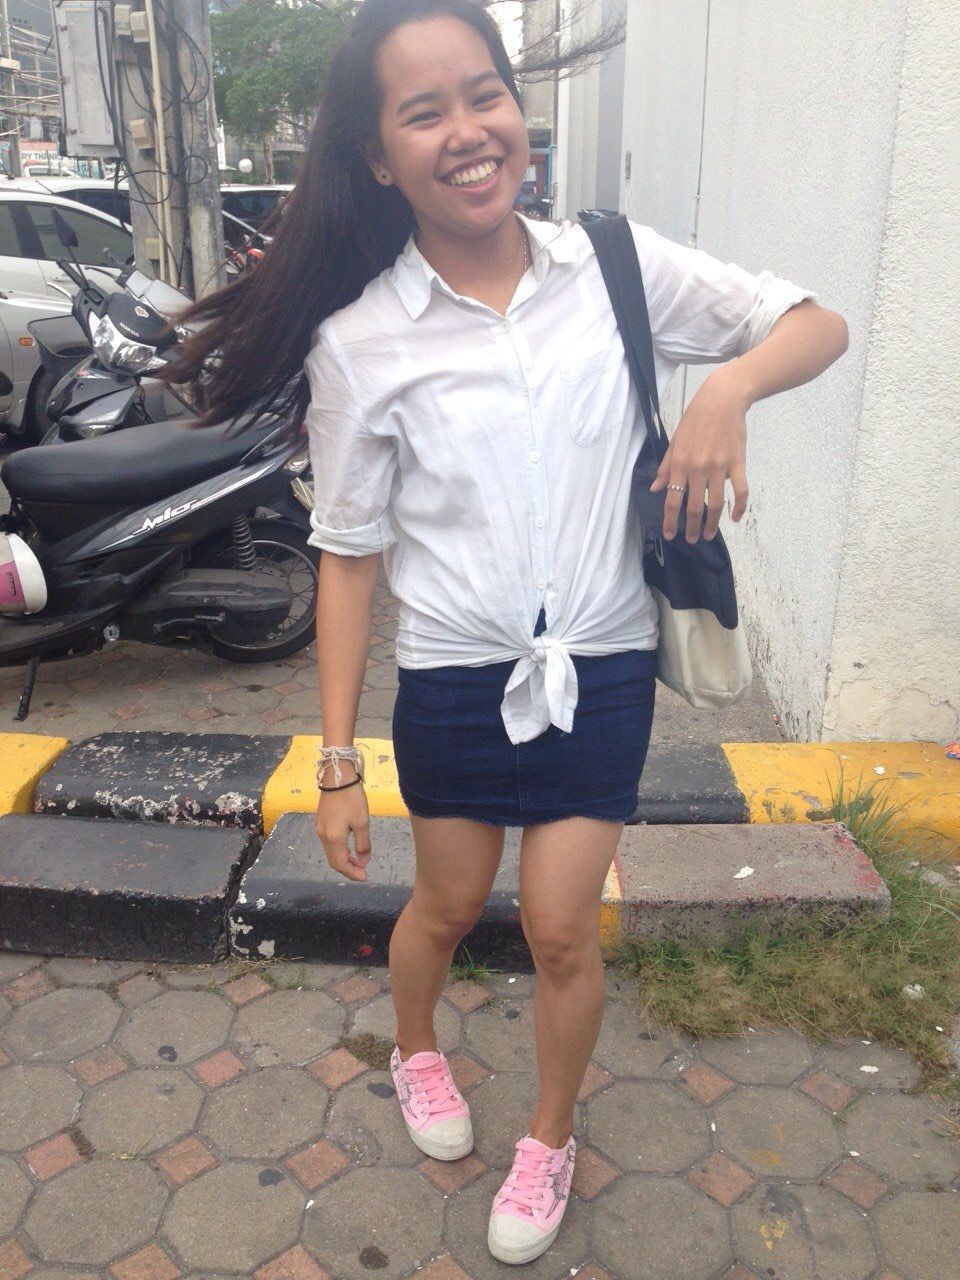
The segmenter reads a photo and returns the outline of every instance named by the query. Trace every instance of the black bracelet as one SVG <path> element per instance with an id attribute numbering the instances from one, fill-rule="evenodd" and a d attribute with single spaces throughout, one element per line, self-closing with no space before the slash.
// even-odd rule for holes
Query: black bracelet
<path id="1" fill-rule="evenodd" d="M 323 786 L 318 783 L 318 789 L 321 791 L 330 791 L 343 789 L 357 784 L 363 782 L 363 778 L 359 776 L 346 784 L 342 784 L 338 786 Z"/>

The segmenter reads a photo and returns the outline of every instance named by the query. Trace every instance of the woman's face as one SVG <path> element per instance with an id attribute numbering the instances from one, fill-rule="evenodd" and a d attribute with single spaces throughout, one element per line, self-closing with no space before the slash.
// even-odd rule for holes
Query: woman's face
<path id="1" fill-rule="evenodd" d="M 380 148 L 369 157 L 376 180 L 395 184 L 411 204 L 420 229 L 456 238 L 481 236 L 494 231 L 510 213 L 529 161 L 529 144 L 521 110 L 496 70 L 486 43 L 476 30 L 454 17 L 442 16 L 402 25 L 382 42 L 376 58 L 384 98 L 380 116 Z"/>

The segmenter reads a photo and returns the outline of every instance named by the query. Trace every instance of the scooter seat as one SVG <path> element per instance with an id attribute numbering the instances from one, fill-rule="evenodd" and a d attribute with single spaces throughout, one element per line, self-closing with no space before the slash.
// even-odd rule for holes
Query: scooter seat
<path id="1" fill-rule="evenodd" d="M 13 498 L 24 500 L 78 504 L 113 504 L 127 506 L 173 495 L 238 463 L 253 446 L 278 425 L 276 417 L 268 416 L 257 426 L 224 439 L 231 422 L 206 428 L 188 427 L 177 421 L 145 424 L 90 439 L 22 450 L 9 456 L 0 467 L 0 477 Z"/>

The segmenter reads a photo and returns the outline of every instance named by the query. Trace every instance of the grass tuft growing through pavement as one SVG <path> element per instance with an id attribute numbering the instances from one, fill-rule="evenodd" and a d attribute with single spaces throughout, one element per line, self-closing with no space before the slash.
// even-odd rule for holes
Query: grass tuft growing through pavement
<path id="1" fill-rule="evenodd" d="M 841 775 L 824 818 L 843 822 L 886 882 L 892 899 L 889 920 L 857 919 L 839 925 L 825 913 L 777 933 L 754 932 L 718 945 L 627 940 L 619 950 L 615 965 L 636 978 L 644 1013 L 696 1035 L 727 1034 L 758 1023 L 778 1022 L 817 1039 L 842 1040 L 853 1034 L 909 1050 L 921 1062 L 928 1083 L 950 1069 L 945 1036 L 937 1027 L 949 1029 L 960 1005 L 960 898 L 921 879 L 925 870 L 907 836 L 897 826 L 898 811 L 882 786 L 850 786 Z M 913 1001 L 903 994 L 904 985 L 922 985 L 924 997 Z"/>

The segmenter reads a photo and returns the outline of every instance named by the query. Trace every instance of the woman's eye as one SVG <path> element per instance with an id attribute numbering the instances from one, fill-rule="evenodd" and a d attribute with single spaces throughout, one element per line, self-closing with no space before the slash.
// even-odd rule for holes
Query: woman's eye
<path id="1" fill-rule="evenodd" d="M 483 96 L 477 100 L 477 105 L 481 105 L 497 99 L 501 96 L 500 92 L 494 92 Z"/>
<path id="2" fill-rule="evenodd" d="M 415 124 L 431 118 L 437 113 L 429 112 L 425 112 L 412 118 L 408 123 Z"/>

